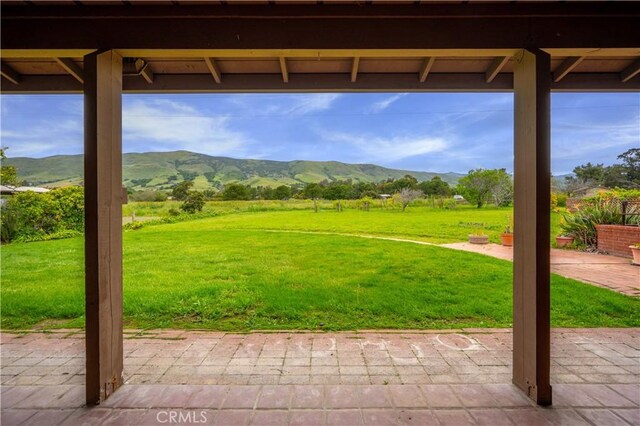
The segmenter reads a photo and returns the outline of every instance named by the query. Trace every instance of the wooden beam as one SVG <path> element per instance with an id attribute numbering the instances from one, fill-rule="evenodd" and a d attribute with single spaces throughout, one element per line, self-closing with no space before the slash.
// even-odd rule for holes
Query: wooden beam
<path id="1" fill-rule="evenodd" d="M 516 48 L 490 48 L 470 49 L 448 48 L 444 49 L 424 48 L 377 49 L 373 48 L 343 49 L 258 49 L 250 50 L 198 49 L 189 48 L 183 49 L 165 49 L 123 48 L 116 51 L 124 57 L 143 57 L 152 58 L 160 56 L 164 58 L 187 58 L 200 59 L 206 57 L 216 58 L 217 60 L 229 58 L 260 59 L 271 59 L 282 55 L 288 58 L 317 58 L 321 59 L 353 57 L 358 56 L 362 58 L 410 58 L 435 56 L 439 58 L 498 57 L 507 56 L 512 57 L 520 50 Z M 33 50 L 0 48 L 0 55 L 4 59 L 48 59 L 56 57 L 82 57 L 96 49 L 45 49 Z M 560 56 L 592 56 L 600 58 L 623 57 L 637 57 L 640 53 L 640 48 L 606 48 L 597 50 L 580 48 L 549 48 L 544 50 L 553 57 Z"/>
<path id="2" fill-rule="evenodd" d="M 352 83 L 341 74 L 298 74 L 292 82 L 284 83 L 280 74 L 258 74 L 254 75 L 224 74 L 224 84 L 212 84 L 212 75 L 207 73 L 182 75 L 172 74 L 155 74 L 153 86 L 141 79 L 125 77 L 122 88 L 125 93 L 233 93 L 256 92 L 268 93 L 283 92 L 293 93 L 304 92 L 477 92 L 492 93 L 513 91 L 513 77 L 511 73 L 500 73 L 491 84 L 486 84 L 485 73 L 464 73 L 452 74 L 430 73 L 427 81 L 421 84 L 414 74 L 359 74 L 356 82 Z M 552 92 L 640 92 L 640 78 L 635 78 L 623 83 L 620 78 L 620 73 L 571 73 L 559 83 L 552 83 Z M 20 84 L 16 85 L 4 79 L 0 80 L 0 86 L 3 93 L 21 94 L 38 93 L 57 93 L 61 94 L 82 93 L 82 85 L 69 75 L 22 75 Z"/>
<path id="3" fill-rule="evenodd" d="M 632 78 L 640 73 L 640 58 L 639 58 L 625 69 L 625 70 L 622 71 L 620 75 L 621 81 L 625 83 L 632 79 Z"/>
<path id="4" fill-rule="evenodd" d="M 432 67 L 435 62 L 436 57 L 428 57 L 426 58 L 425 58 L 423 63 L 419 72 L 419 79 L 420 83 L 421 83 L 425 82 Z"/>
<path id="5" fill-rule="evenodd" d="M 357 78 L 358 71 L 360 59 L 360 57 L 354 57 L 352 62 L 351 77 L 351 81 L 352 83 L 356 82 Z"/>
<path id="6" fill-rule="evenodd" d="M 141 71 L 141 75 L 148 84 L 152 84 L 154 80 L 154 74 L 149 64 L 145 63 Z"/>
<path id="7" fill-rule="evenodd" d="M 156 5 L 134 5 L 129 7 L 86 4 L 82 7 L 48 6 L 14 6 L 2 4 L 1 23 L 2 48 L 7 50 L 74 49 L 97 49 L 103 46 L 118 46 L 118 50 L 166 50 L 203 49 L 235 51 L 265 49 L 395 49 L 517 49 L 534 41 L 545 49 L 585 49 L 626 48 L 637 49 L 640 44 L 640 33 L 634 29 L 640 17 L 640 11 L 636 2 L 585 3 L 581 2 L 532 4 L 506 3 L 433 4 L 429 2 L 418 6 L 411 4 L 382 4 L 364 8 L 359 5 L 312 5 L 280 4 L 276 7 L 230 4 L 224 7 L 209 5 L 184 5 L 180 7 Z M 174 37 L 149 37 L 159 29 L 171 27 Z"/>
<path id="8" fill-rule="evenodd" d="M 502 68 L 506 65 L 510 58 L 509 56 L 495 58 L 491 65 L 485 74 L 487 83 L 491 83 L 494 79 L 500 72 Z"/>
<path id="9" fill-rule="evenodd" d="M 81 83 L 84 83 L 83 70 L 72 60 L 68 58 L 55 58 L 56 62 L 66 71 L 70 74 L 78 81 Z"/>
<path id="10" fill-rule="evenodd" d="M 550 405 L 552 401 L 550 378 L 550 214 L 548 203 L 550 195 L 550 89 L 551 85 L 550 70 L 550 56 L 543 51 L 531 49 L 522 51 L 515 59 L 514 76 L 514 155 L 514 216 L 513 307 L 513 382 L 539 405 Z"/>
<path id="11" fill-rule="evenodd" d="M 16 85 L 18 85 L 20 81 L 21 77 L 16 71 L 3 61 L 1 64 L 1 76 L 3 77 L 12 83 Z"/>
<path id="12" fill-rule="evenodd" d="M 204 59 L 207 66 L 216 83 L 220 84 L 222 80 L 222 75 L 214 59 L 209 57 L 205 57 Z"/>
<path id="13" fill-rule="evenodd" d="M 86 364 L 86 405 L 98 405 L 111 395 L 123 382 L 122 263 L 122 148 L 121 133 L 122 109 L 121 105 L 122 81 L 122 58 L 113 51 L 101 51 L 84 57 L 86 81 L 84 85 L 84 139 L 85 233 L 85 272 Z"/>
<path id="14" fill-rule="evenodd" d="M 288 83 L 289 81 L 289 75 L 287 67 L 286 58 L 281 56 L 280 58 L 279 56 L 279 61 L 282 75 L 282 79 L 284 83 Z"/>
<path id="15" fill-rule="evenodd" d="M 556 69 L 553 73 L 553 81 L 558 82 L 562 80 L 566 76 L 579 64 L 585 59 L 585 56 L 581 56 L 577 57 L 570 57 L 565 59 Z"/>

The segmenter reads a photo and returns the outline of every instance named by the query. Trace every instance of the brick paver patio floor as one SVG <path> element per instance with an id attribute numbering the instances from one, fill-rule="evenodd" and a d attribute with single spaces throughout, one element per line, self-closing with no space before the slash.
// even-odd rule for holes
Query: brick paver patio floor
<path id="1" fill-rule="evenodd" d="M 581 252 L 573 250 L 551 249 L 551 272 L 591 284 L 613 290 L 631 296 L 640 296 L 640 267 L 631 264 L 631 259 L 614 256 L 600 254 Z M 513 256 L 512 247 L 507 247 L 495 244 L 482 245 L 466 243 L 453 243 L 441 245 L 445 247 L 483 254 L 506 260 L 512 260 Z"/>
<path id="2" fill-rule="evenodd" d="M 153 332 L 126 331 L 125 340 L 125 384 L 103 406 L 84 408 L 84 335 L 78 330 L 65 330 L 49 333 L 1 334 L 2 425 L 25 424 L 158 424 L 287 425 L 486 424 L 497 425 L 636 425 L 640 424 L 640 329 L 554 329 L 552 337 L 552 372 L 554 408 L 538 408 L 511 385 L 511 330 L 470 329 L 426 332 L 258 333 L 240 334 L 173 330 Z"/>

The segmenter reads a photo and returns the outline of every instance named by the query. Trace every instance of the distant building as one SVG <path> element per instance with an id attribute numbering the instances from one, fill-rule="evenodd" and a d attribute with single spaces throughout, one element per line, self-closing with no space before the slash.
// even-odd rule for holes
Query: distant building
<path id="1" fill-rule="evenodd" d="M 22 187 L 18 187 L 13 191 L 18 192 L 28 192 L 45 193 L 50 191 L 50 189 L 42 187 L 38 187 L 20 186 Z"/>
<path id="2" fill-rule="evenodd" d="M 0 185 L 0 195 L 13 195 L 17 193 L 24 192 L 30 192 L 28 191 L 39 193 L 45 193 L 50 191 L 50 189 L 42 187 L 33 187 L 27 186 L 15 187 Z"/>

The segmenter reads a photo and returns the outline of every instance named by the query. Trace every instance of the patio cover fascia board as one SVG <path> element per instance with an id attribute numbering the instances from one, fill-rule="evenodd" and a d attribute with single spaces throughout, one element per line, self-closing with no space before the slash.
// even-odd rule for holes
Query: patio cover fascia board
<path id="1" fill-rule="evenodd" d="M 433 4 L 352 4 L 176 5 L 138 4 L 119 5 L 11 5 L 2 5 L 2 60 L 41 58 L 61 62 L 61 58 L 80 58 L 99 49 L 111 49 L 124 58 L 196 58 L 206 62 L 227 58 L 248 60 L 294 58 L 313 60 L 337 58 L 362 61 L 410 58 L 436 61 L 440 58 L 512 58 L 519 49 L 534 45 L 555 57 L 595 58 L 624 57 L 632 61 L 640 58 L 640 32 L 635 30 L 640 14 L 640 2 L 505 3 Z M 468 91 L 499 92 L 513 90 L 513 72 L 501 72 L 487 79 L 486 72 L 466 72 L 462 62 L 459 71 L 445 73 L 434 71 L 414 78 L 412 73 L 368 73 L 360 68 L 355 79 L 352 72 L 305 74 L 288 71 L 286 80 L 264 73 L 228 74 L 212 79 L 210 74 L 155 73 L 152 82 L 130 77 L 123 78 L 123 92 L 128 93 L 182 93 L 201 92 L 408 91 Z M 640 81 L 621 70 L 614 72 L 573 72 L 572 68 L 551 84 L 551 91 L 640 91 Z M 82 87 L 77 75 L 42 75 L 22 74 L 18 84 L 14 79 L 2 78 L 2 91 L 6 93 L 81 93 Z"/>
<path id="2" fill-rule="evenodd" d="M 20 6 L 2 5 L 2 49 L 233 49 L 366 49 L 374 46 L 379 49 L 516 49 L 531 46 L 542 48 L 591 49 L 618 47 L 639 48 L 640 35 L 636 29 L 640 11 L 639 2 L 590 2 L 550 3 L 539 4 L 510 4 L 500 3 L 480 4 L 360 5 L 257 5 L 221 6 L 203 5 L 187 6 L 136 5 L 126 6 L 91 5 L 73 6 Z"/>

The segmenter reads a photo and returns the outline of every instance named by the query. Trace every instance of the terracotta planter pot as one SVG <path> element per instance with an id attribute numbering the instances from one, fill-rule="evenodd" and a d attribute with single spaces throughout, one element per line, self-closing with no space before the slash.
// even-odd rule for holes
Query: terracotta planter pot
<path id="1" fill-rule="evenodd" d="M 557 247 L 564 247 L 569 245 L 573 243 L 574 239 L 573 237 L 559 236 L 558 237 L 557 235 L 556 240 Z"/>
<path id="2" fill-rule="evenodd" d="M 469 242 L 473 244 L 487 244 L 488 242 L 488 236 L 486 235 L 469 235 Z"/>
<path id="3" fill-rule="evenodd" d="M 501 242 L 503 246 L 512 246 L 513 244 L 513 233 L 502 233 L 501 236 Z"/>
<path id="4" fill-rule="evenodd" d="M 633 257 L 633 259 L 632 263 L 636 265 L 640 266 L 640 247 L 633 246 L 629 246 L 630 250 L 631 249 Z"/>

